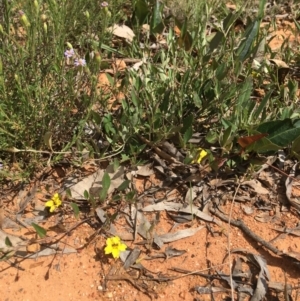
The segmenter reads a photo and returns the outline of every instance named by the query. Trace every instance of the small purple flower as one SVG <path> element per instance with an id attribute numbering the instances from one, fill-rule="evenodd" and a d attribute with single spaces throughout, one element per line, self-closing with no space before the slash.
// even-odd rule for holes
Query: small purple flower
<path id="1" fill-rule="evenodd" d="M 73 57 L 75 53 L 73 48 L 70 49 L 65 51 L 64 53 L 65 57 L 69 58 Z"/>
<path id="2" fill-rule="evenodd" d="M 79 66 L 83 67 L 86 66 L 86 60 L 84 59 L 75 59 L 74 64 L 75 66 Z"/>
<path id="3" fill-rule="evenodd" d="M 105 1 L 101 3 L 102 8 L 103 7 L 107 7 L 108 5 L 109 4 Z"/>

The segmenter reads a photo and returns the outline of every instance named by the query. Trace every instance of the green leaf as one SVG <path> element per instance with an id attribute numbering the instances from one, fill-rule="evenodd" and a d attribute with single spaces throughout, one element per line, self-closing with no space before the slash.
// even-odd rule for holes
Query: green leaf
<path id="1" fill-rule="evenodd" d="M 269 135 L 267 138 L 273 143 L 279 146 L 283 147 L 287 146 L 300 136 L 300 128 L 295 128 L 293 123 L 291 119 L 283 119 L 285 120 L 280 120 L 270 121 L 263 123 L 257 128 L 257 131 L 261 133 L 268 133 Z"/>
<path id="2" fill-rule="evenodd" d="M 193 39 L 191 35 L 188 31 L 187 28 L 188 20 L 186 17 L 185 20 L 182 24 L 178 19 L 175 18 L 175 22 L 176 26 L 180 29 L 180 36 L 178 40 L 178 45 L 188 51 L 190 50 L 193 44 Z"/>
<path id="3" fill-rule="evenodd" d="M 253 120 L 257 120 L 265 107 L 273 92 L 273 90 L 270 90 L 264 97 L 260 103 L 257 109 L 254 111 L 253 116 Z"/>
<path id="4" fill-rule="evenodd" d="M 88 200 L 89 200 L 89 192 L 86 190 L 85 189 L 83 194 L 85 199 Z"/>
<path id="5" fill-rule="evenodd" d="M 191 114 L 187 116 L 183 119 L 183 124 L 182 133 L 184 133 L 191 127 L 192 127 L 194 119 L 193 115 Z"/>
<path id="6" fill-rule="evenodd" d="M 121 195 L 117 194 L 119 195 L 115 195 L 112 197 L 112 201 L 115 201 L 116 202 L 121 200 Z"/>
<path id="7" fill-rule="evenodd" d="M 264 16 L 266 1 L 267 0 L 260 0 L 259 3 L 258 18 L 260 20 L 262 20 Z"/>
<path id="8" fill-rule="evenodd" d="M 133 18 L 137 19 L 139 25 L 143 25 L 146 21 L 146 19 L 150 12 L 147 4 L 145 0 L 136 0 L 134 8 L 134 11 Z"/>
<path id="9" fill-rule="evenodd" d="M 130 181 L 129 180 L 125 180 L 117 189 L 118 191 L 122 191 L 128 188 L 130 183 Z"/>
<path id="10" fill-rule="evenodd" d="M 210 42 L 209 45 L 209 52 L 211 52 L 217 48 L 218 48 L 219 44 L 224 42 L 223 41 L 223 40 L 225 36 L 224 35 L 222 32 L 218 31 L 214 36 Z"/>
<path id="11" fill-rule="evenodd" d="M 223 21 L 222 24 L 223 22 L 223 28 L 225 32 L 227 32 L 229 28 L 233 25 L 234 25 L 235 21 L 237 17 L 236 18 L 236 14 L 234 14 L 231 12 L 230 12 Z"/>
<path id="12" fill-rule="evenodd" d="M 6 236 L 5 241 L 5 245 L 9 247 L 12 247 L 12 244 L 8 236 L 7 238 Z"/>
<path id="13" fill-rule="evenodd" d="M 133 88 L 132 90 L 131 95 L 131 100 L 135 107 L 139 107 L 139 101 L 140 103 L 139 98 L 140 97 L 138 97 L 136 92 Z"/>
<path id="14" fill-rule="evenodd" d="M 280 149 L 281 147 L 273 143 L 268 139 L 266 138 L 262 138 L 249 146 L 248 148 L 247 146 L 247 151 L 253 151 L 259 153 L 263 153 L 272 151 L 276 151 Z"/>
<path id="15" fill-rule="evenodd" d="M 47 147 L 52 151 L 53 151 L 52 146 L 52 133 L 48 131 L 48 132 L 45 133 L 44 138 L 44 142 Z"/>
<path id="16" fill-rule="evenodd" d="M 99 197 L 102 202 L 106 199 L 108 190 L 111 184 L 111 180 L 108 173 L 106 172 L 105 172 L 103 177 L 102 180 L 102 189 L 101 189 Z"/>
<path id="17" fill-rule="evenodd" d="M 128 201 L 132 201 L 133 200 L 135 195 L 135 191 L 131 191 L 125 195 L 125 199 Z"/>
<path id="18" fill-rule="evenodd" d="M 250 50 L 253 43 L 258 33 L 260 21 L 256 20 L 255 21 L 248 25 L 248 26 L 243 36 L 244 40 L 241 43 L 237 51 L 239 59 L 243 63 L 250 53 Z"/>
<path id="19" fill-rule="evenodd" d="M 153 6 L 152 17 L 150 26 L 150 30 L 152 34 L 158 33 L 162 33 L 164 26 L 162 18 L 162 14 L 163 6 L 164 6 L 162 2 L 158 0 L 156 0 L 154 7 Z"/>
<path id="20" fill-rule="evenodd" d="M 108 190 L 111 184 L 111 180 L 109 174 L 106 172 L 105 172 L 102 179 L 102 185 L 103 189 Z"/>
<path id="21" fill-rule="evenodd" d="M 298 137 L 294 140 L 292 144 L 291 151 L 292 155 L 296 157 L 299 161 L 300 157 L 300 136 Z"/>
<path id="22" fill-rule="evenodd" d="M 72 193 L 69 187 L 67 190 L 66 188 L 66 192 L 65 190 L 67 196 L 70 198 L 72 198 Z"/>
<path id="23" fill-rule="evenodd" d="M 113 168 L 114 172 L 116 172 L 120 165 L 120 163 L 118 159 L 116 157 L 113 162 Z"/>
<path id="24" fill-rule="evenodd" d="M 205 138 L 208 143 L 213 144 L 217 142 L 218 141 L 218 137 L 219 137 L 218 133 L 212 130 L 210 130 L 207 134 Z"/>
<path id="25" fill-rule="evenodd" d="M 225 63 L 223 63 L 219 65 L 216 70 L 216 78 L 220 81 L 224 79 L 227 75 L 228 71 L 228 69 Z"/>
<path id="26" fill-rule="evenodd" d="M 79 215 L 79 208 L 77 204 L 72 202 L 70 204 L 71 208 L 72 207 L 74 214 L 75 218 L 78 219 Z"/>
<path id="27" fill-rule="evenodd" d="M 32 225 L 36 232 L 39 236 L 40 238 L 44 238 L 46 235 L 47 231 L 42 227 L 34 223 L 30 224 Z"/>
<path id="28" fill-rule="evenodd" d="M 231 135 L 232 131 L 232 127 L 230 125 L 224 132 L 221 143 L 220 143 L 223 148 L 227 143 L 228 140 Z"/>
<path id="29" fill-rule="evenodd" d="M 192 138 L 193 130 L 191 125 L 186 131 L 184 134 L 183 139 L 185 145 L 186 143 L 187 145 L 188 141 Z"/>

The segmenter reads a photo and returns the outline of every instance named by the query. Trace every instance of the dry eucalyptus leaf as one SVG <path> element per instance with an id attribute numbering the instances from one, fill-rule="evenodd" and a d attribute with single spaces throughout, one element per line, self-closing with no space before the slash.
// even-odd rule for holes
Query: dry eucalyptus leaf
<path id="1" fill-rule="evenodd" d="M 23 240 L 17 236 L 12 235 L 0 230 L 0 249 L 4 252 L 8 252 L 12 250 L 16 250 L 16 249 L 25 251 L 26 249 L 27 242 Z M 12 245 L 11 247 L 6 245 L 5 242 L 5 241 L 7 237 L 10 241 Z"/>
<path id="2" fill-rule="evenodd" d="M 35 258 L 44 256 L 48 256 L 53 255 L 57 253 L 66 254 L 77 253 L 77 250 L 71 247 L 67 247 L 59 248 L 59 246 L 58 244 L 54 244 L 47 248 L 46 248 L 38 252 L 33 254 L 30 256 L 27 257 L 30 258 Z"/>
<path id="3" fill-rule="evenodd" d="M 131 42 L 133 41 L 133 39 L 135 36 L 134 32 L 127 26 L 123 24 L 121 25 L 115 24 L 111 27 L 107 28 L 107 31 L 111 32 L 113 34 L 119 37 L 124 38 Z"/>
<path id="4" fill-rule="evenodd" d="M 173 233 L 169 233 L 161 235 L 159 235 L 159 238 L 165 243 L 167 243 L 175 241 L 188 237 L 192 236 L 199 231 L 205 227 L 203 226 L 201 226 L 196 228 L 192 228 L 176 231 L 178 232 Z"/>
<path id="5" fill-rule="evenodd" d="M 269 194 L 269 190 L 263 187 L 261 183 L 257 180 L 253 179 L 252 180 L 246 181 L 243 182 L 242 185 L 246 185 L 251 187 L 257 194 L 261 194 L 266 195 L 264 194 Z"/>
<path id="6" fill-rule="evenodd" d="M 82 200 L 80 199 L 85 199 L 84 194 L 84 190 L 88 191 L 91 195 L 95 196 L 99 196 L 99 194 L 102 188 L 102 179 L 106 171 L 111 179 L 111 184 L 108 190 L 108 194 L 111 193 L 123 183 L 124 179 L 124 167 L 120 166 L 115 172 L 113 168 L 113 165 L 109 165 L 106 170 L 100 169 L 82 180 L 76 183 L 77 179 L 75 178 L 69 178 L 65 181 L 64 186 L 65 190 L 69 188 L 71 192 L 72 198 Z"/>
<path id="7" fill-rule="evenodd" d="M 284 61 L 277 59 L 269 59 L 269 61 L 275 65 L 280 68 L 289 68 L 289 67 Z"/>
<path id="8" fill-rule="evenodd" d="M 141 250 L 137 248 L 134 248 L 130 253 L 126 259 L 125 263 L 124 264 L 123 268 L 126 270 L 132 265 L 135 263 L 139 256 L 141 252 Z"/>
<path id="9" fill-rule="evenodd" d="M 246 206 L 242 206 L 242 208 L 243 212 L 247 215 L 249 215 L 253 214 L 254 210 L 253 207 Z"/>
<path id="10" fill-rule="evenodd" d="M 172 202 L 160 202 L 160 203 L 149 205 L 143 208 L 142 210 L 146 212 L 159 211 L 164 211 L 162 210 L 179 212 L 189 214 L 193 214 L 199 218 L 206 221 L 210 222 L 214 222 L 219 225 L 222 225 L 222 222 L 203 212 L 199 210 L 197 206 L 193 205 L 193 204 L 185 206 L 184 204 Z"/>
<path id="11" fill-rule="evenodd" d="M 252 262 L 253 261 L 254 261 L 259 265 L 260 269 L 255 290 L 253 295 L 251 299 L 251 301 L 262 301 L 267 292 L 268 288 L 268 284 L 267 284 L 270 279 L 270 276 L 268 268 L 266 262 L 260 255 L 252 254 L 248 254 L 248 258 L 250 258 Z"/>
<path id="12" fill-rule="evenodd" d="M 167 210 L 168 211 L 178 211 L 184 206 L 180 203 L 170 202 L 160 202 L 158 203 L 149 205 L 143 208 L 142 211 L 146 212 L 159 211 Z"/>
<path id="13" fill-rule="evenodd" d="M 137 175 L 147 177 L 153 174 L 154 172 L 152 168 L 150 168 L 150 164 L 142 166 L 140 166 L 136 167 L 139 169 L 135 172 L 136 174 Z"/>
<path id="14" fill-rule="evenodd" d="M 165 254 L 167 258 L 170 258 L 180 256 L 184 254 L 185 252 L 186 254 L 186 250 L 179 250 L 171 247 L 167 247 L 165 251 Z"/>
<path id="15" fill-rule="evenodd" d="M 210 294 L 210 295 L 214 293 L 226 292 L 230 292 L 230 290 L 222 287 L 218 287 L 214 286 L 214 287 L 201 286 L 198 286 L 194 287 L 194 290 L 197 291 L 198 294 Z"/>
<path id="16" fill-rule="evenodd" d="M 5 229 L 19 229 L 20 227 L 21 226 L 9 218 L 7 217 L 5 217 L 2 223 L 2 227 L 0 228 Z"/>
<path id="17" fill-rule="evenodd" d="M 261 213 L 255 216 L 255 220 L 262 223 L 269 223 L 274 217 L 275 216 L 270 216 L 269 213 Z"/>
<path id="18" fill-rule="evenodd" d="M 290 234 L 295 236 L 300 237 L 300 228 L 298 227 L 292 229 L 290 228 L 282 227 L 280 228 L 272 228 L 276 231 L 283 233 Z"/>
<path id="19" fill-rule="evenodd" d="M 187 190 L 185 198 L 185 203 L 189 204 L 193 203 L 193 200 L 197 197 L 197 193 L 199 189 L 198 188 L 200 187 L 194 186 L 192 187 L 191 187 Z"/>

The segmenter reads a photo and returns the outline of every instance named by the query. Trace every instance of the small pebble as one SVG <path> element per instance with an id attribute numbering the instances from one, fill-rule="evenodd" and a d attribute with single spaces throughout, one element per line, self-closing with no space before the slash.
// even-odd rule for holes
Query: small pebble
<path id="1" fill-rule="evenodd" d="M 113 293 L 111 292 L 107 292 L 106 297 L 109 298 L 113 298 Z"/>
<path id="2" fill-rule="evenodd" d="M 96 288 L 100 291 L 103 291 L 103 287 L 100 285 Z"/>

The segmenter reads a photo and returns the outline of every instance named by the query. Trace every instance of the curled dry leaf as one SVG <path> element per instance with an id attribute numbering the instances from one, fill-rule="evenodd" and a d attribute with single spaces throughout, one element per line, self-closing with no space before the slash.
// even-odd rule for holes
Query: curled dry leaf
<path id="1" fill-rule="evenodd" d="M 246 181 L 242 183 L 242 185 L 246 185 L 251 187 L 257 194 L 261 194 L 265 195 L 269 194 L 269 190 L 263 187 L 261 183 L 257 180 L 253 179 L 253 180 Z"/>
<path id="2" fill-rule="evenodd" d="M 139 169 L 134 173 L 137 175 L 147 177 L 153 174 L 154 172 L 152 168 L 151 169 L 149 163 L 148 165 L 140 166 L 136 167 Z"/>
<path id="3" fill-rule="evenodd" d="M 203 226 L 202 226 L 195 228 L 191 228 L 177 231 L 177 232 L 172 233 L 168 233 L 161 235 L 159 235 L 159 238 L 165 243 L 173 242 L 184 238 L 192 236 L 205 227 Z"/>
<path id="4" fill-rule="evenodd" d="M 129 41 L 132 42 L 135 35 L 133 31 L 127 26 L 123 24 L 123 25 L 114 24 L 112 27 L 107 28 L 107 31 L 111 32 L 113 34 L 119 37 L 124 38 Z"/>

